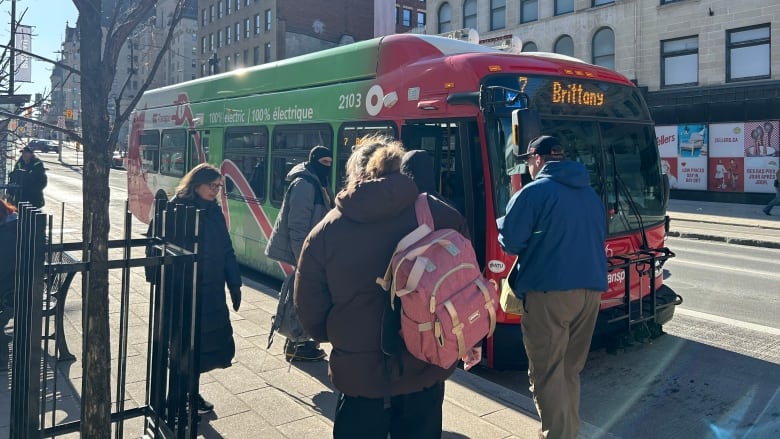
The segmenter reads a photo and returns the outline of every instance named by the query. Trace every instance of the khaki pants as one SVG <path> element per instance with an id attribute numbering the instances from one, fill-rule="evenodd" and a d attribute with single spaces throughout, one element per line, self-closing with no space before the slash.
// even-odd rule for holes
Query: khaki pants
<path id="1" fill-rule="evenodd" d="M 557 439 L 575 439 L 579 431 L 580 373 L 586 362 L 597 317 L 601 292 L 583 289 L 563 291 L 530 292 L 525 295 L 525 311 L 522 321 L 523 340 L 529 361 L 529 381 L 535 404 L 542 421 L 540 438 Z"/>

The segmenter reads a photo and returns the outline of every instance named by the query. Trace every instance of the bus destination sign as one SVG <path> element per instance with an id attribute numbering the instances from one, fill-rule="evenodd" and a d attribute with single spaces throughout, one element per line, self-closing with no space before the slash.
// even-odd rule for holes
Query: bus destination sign
<path id="1" fill-rule="evenodd" d="M 563 104 L 579 106 L 596 107 L 600 107 L 604 105 L 604 93 L 600 91 L 588 91 L 579 83 L 575 83 L 565 84 L 559 81 L 552 81 L 552 89 L 551 102 L 557 104 Z"/>

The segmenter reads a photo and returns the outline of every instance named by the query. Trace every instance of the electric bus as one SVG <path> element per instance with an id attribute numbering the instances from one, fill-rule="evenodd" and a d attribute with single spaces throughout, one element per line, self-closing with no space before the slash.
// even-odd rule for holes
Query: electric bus
<path id="1" fill-rule="evenodd" d="M 529 180 L 525 167 L 512 153 L 515 144 L 523 151 L 530 139 L 542 134 L 553 135 L 562 141 L 567 159 L 582 162 L 589 172 L 591 185 L 602 198 L 608 221 L 608 236 L 604 249 L 609 261 L 608 290 L 603 295 L 597 331 L 620 334 L 640 333 L 659 334 L 662 325 L 670 320 L 681 298 L 663 283 L 663 263 L 674 254 L 666 247 L 668 182 L 662 174 L 653 123 L 638 87 L 614 71 L 565 56 L 546 53 L 512 54 L 451 38 L 409 34 L 392 35 L 146 91 L 132 115 L 127 162 L 128 189 L 131 213 L 149 223 L 155 198 L 170 198 L 182 175 L 204 160 L 217 166 L 225 177 L 221 204 L 240 263 L 280 279 L 292 268 L 264 257 L 264 249 L 284 197 L 288 170 L 305 159 L 312 146 L 323 145 L 334 151 L 333 188 L 337 192 L 343 184 L 344 166 L 353 146 L 368 134 L 381 133 L 400 139 L 408 150 L 425 149 L 434 157 L 438 191 L 466 217 L 478 258 L 486 276 L 498 285 L 508 274 L 512 259 L 500 249 L 497 241 L 496 218 L 504 215 L 508 199 Z M 519 316 L 500 311 L 495 335 L 486 341 L 486 367 L 517 368 L 525 363 Z"/>

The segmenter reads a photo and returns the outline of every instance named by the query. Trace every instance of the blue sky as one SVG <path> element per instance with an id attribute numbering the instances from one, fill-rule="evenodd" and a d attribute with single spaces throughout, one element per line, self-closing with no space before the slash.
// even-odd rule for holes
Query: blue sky
<path id="1" fill-rule="evenodd" d="M 27 8 L 27 11 L 22 20 L 21 24 L 32 26 L 32 52 L 47 58 L 56 60 L 59 56 L 56 52 L 60 50 L 65 33 L 66 21 L 71 27 L 75 26 L 78 16 L 77 9 L 70 0 L 17 0 L 16 6 L 17 20 Z M 32 59 L 32 83 L 20 83 L 21 87 L 16 93 L 23 94 L 31 94 L 47 92 L 51 89 L 50 77 L 52 64 Z M 5 0 L 0 6 L 0 12 L 3 18 L 3 24 L 0 33 L 0 39 L 7 44 L 10 36 L 10 22 L 11 0 Z"/>

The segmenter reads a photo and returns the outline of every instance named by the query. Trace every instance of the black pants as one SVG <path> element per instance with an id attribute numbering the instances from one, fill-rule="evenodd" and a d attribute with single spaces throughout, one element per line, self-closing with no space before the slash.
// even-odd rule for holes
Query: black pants
<path id="1" fill-rule="evenodd" d="M 442 432 L 442 406 L 444 398 L 444 384 L 443 382 L 418 392 L 392 397 L 390 409 L 384 409 L 384 400 L 380 398 L 376 399 L 348 396 L 341 393 L 337 403 L 333 433 L 334 439 L 387 439 L 389 433 L 391 438 L 402 439 L 440 439 Z"/>

